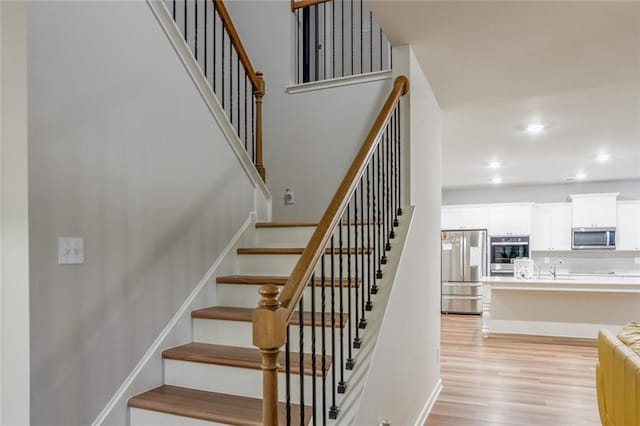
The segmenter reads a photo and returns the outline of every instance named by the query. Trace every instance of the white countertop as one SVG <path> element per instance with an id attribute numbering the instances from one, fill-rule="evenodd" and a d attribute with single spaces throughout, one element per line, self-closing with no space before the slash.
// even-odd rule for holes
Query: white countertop
<path id="1" fill-rule="evenodd" d="M 536 277 L 531 279 L 524 279 L 512 277 L 483 277 L 482 282 L 490 285 L 492 290 L 504 290 L 545 291 L 570 291 L 585 292 L 640 293 L 640 277 L 628 276 L 601 276 L 563 275 L 556 278 L 549 276 Z"/>

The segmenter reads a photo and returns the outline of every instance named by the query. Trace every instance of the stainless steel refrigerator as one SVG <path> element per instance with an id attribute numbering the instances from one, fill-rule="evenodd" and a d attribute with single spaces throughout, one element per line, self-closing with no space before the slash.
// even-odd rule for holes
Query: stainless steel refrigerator
<path id="1" fill-rule="evenodd" d="M 451 231 L 442 231 L 442 296 L 441 309 L 443 313 L 481 314 L 483 305 L 481 278 L 486 275 L 487 267 L 487 230 L 453 230 Z"/>

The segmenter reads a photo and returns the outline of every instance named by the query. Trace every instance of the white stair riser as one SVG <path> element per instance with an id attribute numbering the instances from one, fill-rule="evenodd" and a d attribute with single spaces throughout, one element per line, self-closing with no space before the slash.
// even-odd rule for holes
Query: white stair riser
<path id="1" fill-rule="evenodd" d="M 315 231 L 315 227 L 296 227 L 294 228 L 258 228 L 256 231 L 256 247 L 305 247 L 314 231 Z"/>
<path id="2" fill-rule="evenodd" d="M 186 417 L 154 411 L 130 407 L 130 426 L 224 426 L 224 424 Z"/>
<path id="3" fill-rule="evenodd" d="M 259 275 L 266 275 L 289 276 L 299 259 L 300 255 L 271 255 L 249 254 L 243 254 L 238 256 L 238 273 L 242 274 Z M 331 266 L 331 256 L 325 256 L 325 276 L 330 278 Z M 352 275 L 355 276 L 355 263 L 357 260 L 359 267 L 359 271 L 362 263 L 359 256 L 351 255 Z M 334 258 L 334 273 L 335 277 L 339 277 L 340 256 L 336 255 Z M 348 260 L 346 255 L 342 256 L 343 268 L 343 277 L 347 278 L 348 268 Z M 315 271 L 318 278 L 321 274 L 321 262 L 319 261 Z M 367 264 L 367 259 L 365 254 L 365 269 Z M 373 263 L 374 259 L 372 254 L 371 261 Z"/>
<path id="4" fill-rule="evenodd" d="M 258 292 L 260 285 L 242 285 L 217 283 L 216 295 L 218 304 L 222 306 L 228 306 L 252 308 L 256 307 L 260 298 Z M 349 293 L 351 293 L 351 301 L 352 311 L 355 316 L 355 304 L 356 288 L 351 288 L 343 287 L 342 291 L 343 305 L 344 312 L 347 314 Z M 305 291 L 303 297 L 303 305 L 305 311 L 311 311 L 312 301 L 312 290 L 309 286 Z M 321 312 L 322 302 L 322 287 L 315 286 L 315 306 L 316 312 Z M 325 306 L 326 312 L 330 312 L 331 308 L 332 295 L 332 291 L 331 287 L 325 287 Z M 338 286 L 333 289 L 335 308 L 337 312 L 339 308 L 341 290 Z M 360 287 L 358 290 L 358 301 L 362 296 Z"/>
<path id="5" fill-rule="evenodd" d="M 293 228 L 258 228 L 256 231 L 256 239 L 257 247 L 305 247 L 314 231 L 316 227 L 297 227 Z M 352 246 L 355 245 L 357 236 L 357 245 L 360 247 L 364 241 L 366 247 L 370 234 L 373 242 L 376 235 L 372 226 L 369 234 L 365 228 L 351 226 L 349 229 Z M 346 226 L 343 227 L 343 241 L 346 245 L 348 235 Z M 339 233 L 337 230 L 334 235 L 336 244 L 339 238 Z"/>
<path id="6" fill-rule="evenodd" d="M 173 360 L 164 360 L 166 384 L 202 390 L 243 396 L 255 398 L 262 398 L 262 373 L 261 369 L 256 369 Z M 298 403 L 300 395 L 300 376 L 296 374 L 291 374 L 291 402 Z M 278 392 L 280 401 L 286 401 L 286 388 L 285 383 L 286 375 L 280 371 L 278 375 Z M 311 399 L 313 385 L 311 376 L 304 375 L 304 392 L 306 403 Z M 321 395 L 322 385 L 322 378 L 316 376 L 316 394 Z"/>
<path id="7" fill-rule="evenodd" d="M 199 319 L 193 319 L 193 341 L 195 342 L 254 348 L 252 341 L 252 324 L 248 322 L 234 321 Z M 291 326 L 290 331 L 290 347 L 292 351 L 299 351 L 299 327 L 295 326 Z M 311 352 L 312 327 L 305 325 L 303 348 L 305 352 Z M 332 341 L 331 327 L 326 327 L 325 341 L 326 353 L 331 355 Z M 316 327 L 316 350 L 318 354 L 322 351 L 321 341 L 321 327 Z M 340 328 L 334 328 L 335 336 L 336 350 L 339 351 L 340 333 Z M 346 355 L 348 334 L 346 326 L 343 330 L 343 345 Z M 352 332 L 352 339 L 355 335 Z"/>

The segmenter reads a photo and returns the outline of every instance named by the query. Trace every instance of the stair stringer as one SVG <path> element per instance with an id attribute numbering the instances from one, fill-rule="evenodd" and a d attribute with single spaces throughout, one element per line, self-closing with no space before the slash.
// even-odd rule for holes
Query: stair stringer
<path id="1" fill-rule="evenodd" d="M 397 271 L 404 253 L 407 237 L 410 231 L 414 212 L 414 207 L 403 208 L 403 216 L 399 217 L 399 226 L 396 230 L 396 235 L 392 242 L 392 250 L 387 253 L 387 264 L 382 266 L 383 278 L 378 281 L 379 292 L 372 296 L 373 310 L 368 312 L 367 321 L 367 327 L 362 334 L 362 347 L 354 351 L 355 366 L 353 370 L 347 372 L 346 379 L 348 385 L 347 392 L 339 397 L 337 401 L 340 411 L 338 418 L 334 421 L 327 422 L 333 425 L 357 425 L 357 417 L 361 404 L 363 390 L 367 383 L 373 358 L 376 352 L 381 328 L 385 319 L 390 298 L 396 279 Z"/>
<path id="2" fill-rule="evenodd" d="M 95 420 L 91 425 L 120 425 L 130 424 L 129 419 L 130 415 L 127 403 L 129 398 L 146 390 L 164 383 L 164 372 L 162 353 L 167 348 L 191 342 L 193 337 L 192 311 L 216 304 L 216 276 L 237 273 L 237 248 L 253 245 L 256 238 L 256 212 L 251 212 L 241 227 L 234 236 L 164 328 Z"/>

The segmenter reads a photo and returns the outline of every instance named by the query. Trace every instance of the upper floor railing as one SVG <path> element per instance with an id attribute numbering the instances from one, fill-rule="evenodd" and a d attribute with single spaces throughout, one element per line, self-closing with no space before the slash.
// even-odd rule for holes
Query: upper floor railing
<path id="1" fill-rule="evenodd" d="M 396 79 L 390 93 L 281 292 L 276 285 L 267 284 L 260 289 L 262 299 L 253 313 L 253 343 L 261 350 L 263 377 L 263 424 L 273 426 L 280 420 L 288 425 L 295 423 L 304 424 L 313 417 L 313 424 L 326 424 L 327 418 L 337 419 L 340 411 L 336 394 L 345 393 L 349 383 L 344 371 L 354 369 L 356 357 L 354 353 L 361 346 L 360 330 L 367 327 L 367 313 L 373 309 L 372 295 L 378 292 L 377 280 L 382 278 L 382 265 L 387 262 L 386 252 L 390 250 L 401 209 L 401 187 L 400 98 L 409 90 L 407 78 L 402 76 Z M 285 394 L 284 419 L 278 419 L 278 377 L 280 349 L 284 346 Z M 298 371 L 299 383 L 292 383 L 291 370 Z M 289 332 L 292 324 L 298 327 L 297 337 Z M 305 333 L 305 326 L 311 326 L 310 332 Z M 311 370 L 307 379 L 303 372 Z M 297 405 L 291 400 L 297 395 Z"/>
<path id="2" fill-rule="evenodd" d="M 262 73 L 255 71 L 226 7 L 222 0 L 195 0 L 189 1 L 163 0 L 168 9 L 221 105 L 263 180 L 265 179 L 262 149 L 262 100 L 265 93 L 265 84 Z"/>
<path id="3" fill-rule="evenodd" d="M 291 8 L 295 15 L 296 34 L 295 47 L 295 61 L 296 65 L 295 79 L 298 84 L 350 76 L 391 69 L 391 44 L 376 21 L 371 11 L 362 0 L 302 0 L 291 2 Z"/>

